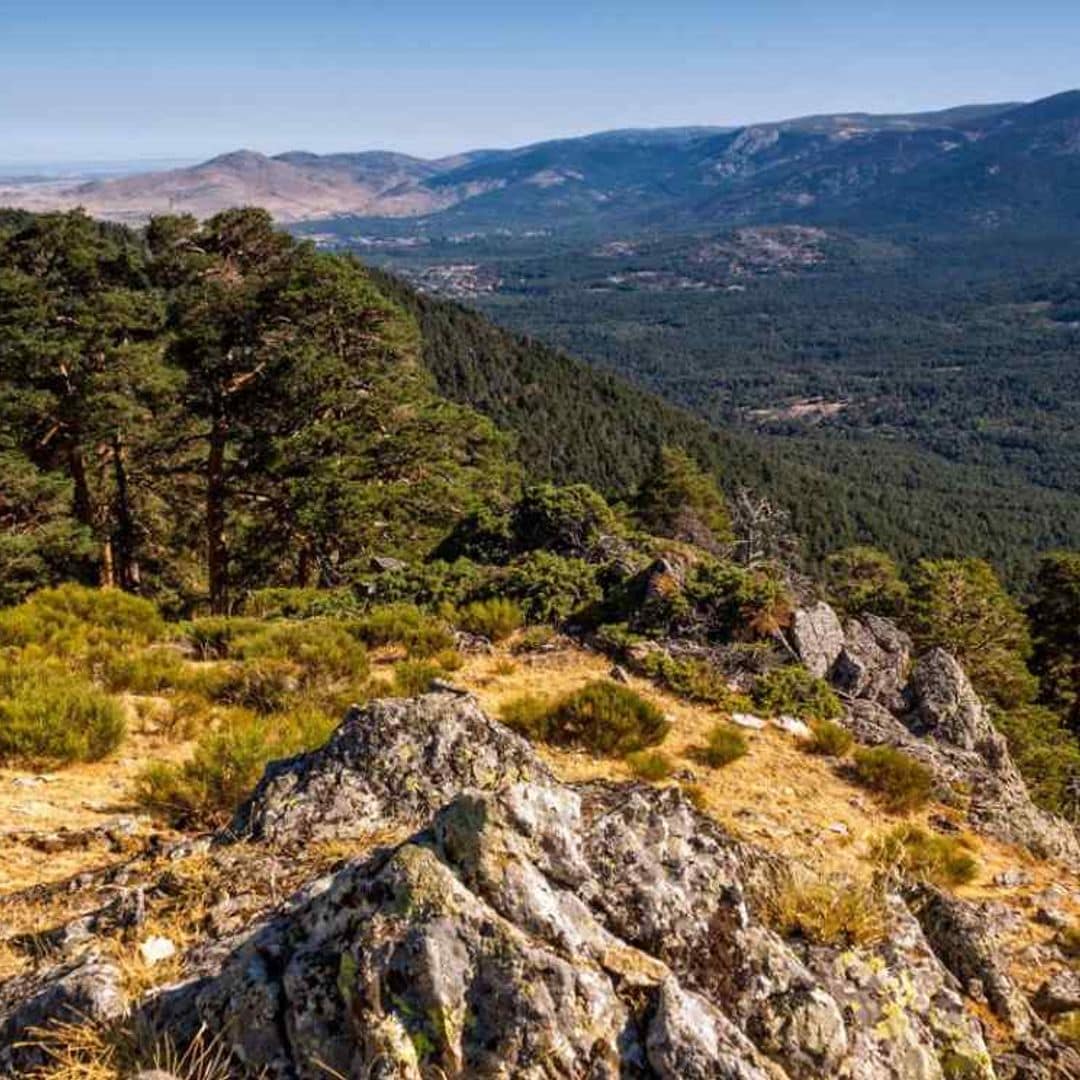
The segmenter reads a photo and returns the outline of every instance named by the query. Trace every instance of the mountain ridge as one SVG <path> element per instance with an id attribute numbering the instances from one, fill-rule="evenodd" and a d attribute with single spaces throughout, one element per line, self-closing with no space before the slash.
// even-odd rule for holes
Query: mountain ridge
<path id="1" fill-rule="evenodd" d="M 719 221 L 781 215 L 810 217 L 867 202 L 873 208 L 891 191 L 891 177 L 941 168 L 956 150 L 977 169 L 980 157 L 970 149 L 990 139 L 1021 158 L 1048 139 L 1047 130 L 1080 118 L 1080 91 L 1067 91 L 1035 102 L 971 104 L 918 113 L 874 114 L 859 112 L 814 115 L 736 126 L 617 129 L 504 149 L 479 149 L 430 160 L 385 149 L 324 154 L 296 149 L 272 156 L 245 149 L 231 151 L 191 167 L 69 184 L 14 184 L 0 189 L 0 202 L 35 210 L 81 206 L 94 215 L 133 222 L 161 212 L 182 211 L 205 217 L 233 205 L 260 204 L 284 223 L 343 216 L 416 219 L 504 226 L 681 218 L 704 214 Z"/>

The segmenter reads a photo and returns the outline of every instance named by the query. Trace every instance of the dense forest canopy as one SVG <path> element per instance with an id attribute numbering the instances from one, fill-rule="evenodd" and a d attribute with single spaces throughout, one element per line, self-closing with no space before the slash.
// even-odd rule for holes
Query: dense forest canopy
<path id="1" fill-rule="evenodd" d="M 277 231 L 262 211 L 228 211 L 201 225 L 189 218 L 159 218 L 142 234 L 94 222 L 79 213 L 14 219 L 4 233 L 0 255 L 0 354 L 5 464 L 0 501 L 8 520 L 2 541 L 4 589 L 9 598 L 46 575 L 65 574 L 179 598 L 205 595 L 214 611 L 228 608 L 231 585 L 253 581 L 332 584 L 354 560 L 376 552 L 424 550 L 456 516 L 506 491 L 516 475 L 506 440 L 484 417 L 437 397 L 418 358 L 417 328 L 401 310 L 384 298 L 355 260 L 326 255 Z"/>

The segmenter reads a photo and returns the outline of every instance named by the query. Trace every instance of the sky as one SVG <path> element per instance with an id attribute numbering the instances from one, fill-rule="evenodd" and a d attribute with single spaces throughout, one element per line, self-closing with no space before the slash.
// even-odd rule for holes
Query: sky
<path id="1" fill-rule="evenodd" d="M 820 112 L 921 110 L 977 101 L 1029 100 L 1080 85 L 1080 4 L 1073 0 L 889 0 L 741 0 L 620 0 L 396 0 L 0 0 L 0 160 L 3 164 L 201 159 L 242 147 L 273 154 L 294 148 L 322 152 L 388 148 L 430 157 L 483 146 L 507 146 L 619 127 L 739 124 Z"/>

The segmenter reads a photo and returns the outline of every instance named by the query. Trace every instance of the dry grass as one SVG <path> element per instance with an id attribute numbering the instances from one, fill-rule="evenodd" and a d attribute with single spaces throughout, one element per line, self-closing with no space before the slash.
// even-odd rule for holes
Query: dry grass
<path id="1" fill-rule="evenodd" d="M 231 1066 L 231 1057 L 222 1039 L 202 1027 L 188 1048 L 179 1050 L 168 1037 L 157 1035 L 129 1016 L 109 1023 L 93 1022 L 64 1022 L 28 1032 L 26 1043 L 40 1048 L 48 1057 L 48 1063 L 28 1074 L 34 1080 L 120 1080 L 144 1070 L 159 1070 L 178 1080 L 227 1080 L 235 1074 Z"/>
<path id="2" fill-rule="evenodd" d="M 843 879 L 815 880 L 792 876 L 765 902 L 765 920 L 784 937 L 798 937 L 813 943 L 840 948 L 874 945 L 883 940 L 889 923 L 882 888 L 876 883 Z"/>
<path id="3" fill-rule="evenodd" d="M 715 772 L 697 765 L 692 754 L 716 724 L 727 719 L 721 708 L 692 703 L 633 676 L 630 685 L 672 720 L 671 730 L 656 751 L 668 759 L 689 799 L 732 832 L 812 867 L 811 883 L 866 879 L 874 839 L 882 832 L 881 809 L 874 795 L 853 785 L 833 759 L 807 754 L 797 739 L 772 728 L 753 734 L 748 754 Z M 0 769 L 0 979 L 32 967 L 36 958 L 3 942 L 12 935 L 57 925 L 103 901 L 86 894 L 60 892 L 50 898 L 30 901 L 2 895 L 24 886 L 61 879 L 126 858 L 102 845 L 45 855 L 14 839 L 13 831 L 96 827 L 132 809 L 128 797 L 132 778 L 148 759 L 184 760 L 192 747 L 177 742 L 148 698 L 142 701 L 121 754 L 95 765 L 74 765 L 49 782 L 22 788 L 10 782 L 28 773 Z M 1015 979 L 1026 989 L 1052 972 L 1024 963 L 1025 949 L 1054 942 L 1055 930 L 1032 921 L 1042 891 L 1055 881 L 1067 886 L 1070 898 L 1060 904 L 1080 924 L 1080 905 L 1072 900 L 1076 879 L 1057 866 L 1036 861 L 1013 848 L 980 837 L 978 876 L 956 890 L 961 897 L 1005 902 L 1025 916 L 1021 927 L 1002 944 Z M 540 653 L 513 653 L 509 645 L 490 654 L 469 654 L 453 682 L 475 692 L 489 715 L 498 716 L 505 701 L 526 693 L 556 699 L 608 674 L 609 659 L 568 645 Z M 171 897 L 152 900 L 139 940 L 152 933 L 168 937 L 180 946 L 198 934 L 220 888 L 235 894 L 237 874 L 202 855 L 175 862 L 145 863 L 147 877 L 167 869 L 178 885 Z M 254 912 L 278 901 L 300 883 L 403 836 L 387 831 L 355 842 L 316 845 L 274 882 L 253 874 L 244 884 Z M 572 781 L 594 779 L 629 780 L 635 775 L 632 762 L 545 746 L 537 750 L 560 777 Z M 858 925 L 857 912 L 834 910 L 835 888 L 817 891 L 812 890 L 788 906 L 806 926 Z M 175 972 L 171 960 L 143 971 L 134 961 L 137 940 L 117 940 L 113 954 L 132 966 L 124 971 L 128 989 L 134 994 Z M 384 682 L 403 653 L 397 646 L 375 649 L 371 658 Z M 118 1074 L 91 1070 L 83 1064 L 56 1063 L 55 1076 L 99 1080 Z M 957 811 L 933 805 L 907 819 L 927 829 L 932 816 L 961 820 Z M 992 884 L 997 873 L 1022 867 L 1031 880 L 1011 889 Z M 499 674 L 511 654 L 517 666 L 511 677 Z"/>

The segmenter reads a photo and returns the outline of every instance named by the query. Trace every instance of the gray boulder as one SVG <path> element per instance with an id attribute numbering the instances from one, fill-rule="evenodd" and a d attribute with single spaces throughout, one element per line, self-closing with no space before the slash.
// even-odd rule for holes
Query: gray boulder
<path id="1" fill-rule="evenodd" d="M 974 690 L 965 672 L 956 659 L 942 649 L 936 647 L 918 659 L 912 671 L 908 691 L 913 708 L 907 724 L 918 735 L 929 736 L 962 749 L 976 751 L 992 766 L 1002 764 L 1008 757 L 1004 737 L 994 728 L 986 708 Z"/>
<path id="2" fill-rule="evenodd" d="M 850 698 L 867 698 L 897 712 L 903 707 L 902 691 L 907 682 L 911 659 L 912 643 L 910 638 L 889 620 L 868 613 L 859 619 L 849 619 L 844 628 L 844 644 L 831 669 L 830 677 L 835 687 Z"/>
<path id="3" fill-rule="evenodd" d="M 53 1025 L 84 1021 L 95 1022 L 111 1020 L 123 1014 L 125 1006 L 121 972 L 114 964 L 91 954 L 69 964 L 48 970 L 45 974 L 18 977 L 0 985 L 0 1074 L 23 1075 L 48 1063 L 49 1057 L 44 1047 L 35 1043 L 36 1032 L 46 1032 Z"/>
<path id="4" fill-rule="evenodd" d="M 459 791 L 471 788 L 488 789 L 522 780 L 551 781 L 550 774 L 525 740 L 487 717 L 472 698 L 451 691 L 409 699 L 386 699 L 350 711 L 326 745 L 314 752 L 271 764 L 250 798 L 239 810 L 225 839 L 245 838 L 283 845 L 303 844 L 313 839 L 359 837 L 381 829 L 417 827 Z"/>
<path id="5" fill-rule="evenodd" d="M 794 615 L 792 634 L 795 649 L 803 665 L 814 675 L 822 678 L 826 677 L 842 651 L 845 641 L 843 628 L 836 613 L 827 603 L 819 602 L 811 607 L 797 610 Z"/>

